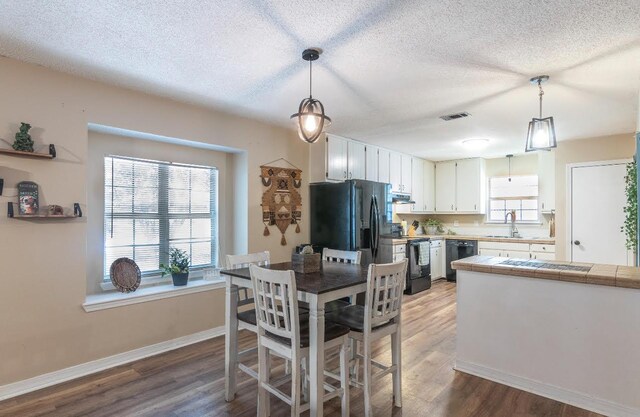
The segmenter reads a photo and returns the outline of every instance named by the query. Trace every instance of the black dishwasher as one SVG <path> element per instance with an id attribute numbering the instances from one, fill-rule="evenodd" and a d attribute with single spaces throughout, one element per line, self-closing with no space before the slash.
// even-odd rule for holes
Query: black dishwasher
<path id="1" fill-rule="evenodd" d="M 446 239 L 446 275 L 447 281 L 456 281 L 456 271 L 451 268 L 451 262 L 478 254 L 478 246 L 476 240 L 452 240 Z"/>

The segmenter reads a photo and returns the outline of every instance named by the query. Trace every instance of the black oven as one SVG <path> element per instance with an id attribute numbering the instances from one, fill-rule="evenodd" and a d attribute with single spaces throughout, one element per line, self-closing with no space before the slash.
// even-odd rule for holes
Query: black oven
<path id="1" fill-rule="evenodd" d="M 431 288 L 430 257 L 430 240 L 427 238 L 417 238 L 415 239 L 409 239 L 406 248 L 406 256 L 408 260 L 407 275 L 407 280 L 405 294 L 413 294 Z M 420 249 L 422 245 L 422 258 Z"/>

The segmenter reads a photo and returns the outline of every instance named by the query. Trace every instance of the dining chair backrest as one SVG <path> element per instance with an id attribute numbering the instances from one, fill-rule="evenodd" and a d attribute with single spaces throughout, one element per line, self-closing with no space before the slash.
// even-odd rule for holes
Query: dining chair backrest
<path id="1" fill-rule="evenodd" d="M 365 330 L 370 330 L 374 327 L 388 322 L 398 316 L 401 308 L 403 292 L 405 287 L 406 275 L 408 261 L 405 259 L 398 262 L 386 264 L 370 264 L 368 269 L 367 286 L 365 310 Z"/>
<path id="2" fill-rule="evenodd" d="M 237 255 L 226 255 L 227 267 L 229 269 L 237 269 L 249 267 L 251 265 L 258 265 L 262 266 L 270 264 L 270 252 L 268 251 Z M 238 295 L 238 306 L 242 306 L 254 303 L 253 297 L 250 297 L 249 292 L 247 288 L 239 288 Z"/>
<path id="3" fill-rule="evenodd" d="M 250 271 L 255 304 L 258 333 L 260 338 L 267 332 L 290 340 L 292 347 L 299 346 L 300 337 L 299 332 L 299 324 L 297 294 L 295 274 L 292 270 L 282 271 L 266 269 L 255 265 L 250 265 Z"/>
<path id="4" fill-rule="evenodd" d="M 335 262 L 358 264 L 358 266 L 361 262 L 361 251 L 347 251 L 324 248 L 322 254 L 322 261 Z"/>

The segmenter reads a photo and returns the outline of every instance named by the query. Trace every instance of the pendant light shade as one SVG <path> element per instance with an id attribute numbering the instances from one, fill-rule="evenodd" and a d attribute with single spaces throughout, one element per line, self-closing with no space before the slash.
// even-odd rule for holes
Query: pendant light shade
<path id="1" fill-rule="evenodd" d="M 292 115 L 291 119 L 296 121 L 297 128 L 300 139 L 308 143 L 315 143 L 321 136 L 324 132 L 324 129 L 331 123 L 331 119 L 325 115 L 324 107 L 320 101 L 312 98 L 312 62 L 318 59 L 321 51 L 317 49 L 306 49 L 302 55 L 304 60 L 309 61 L 310 67 L 309 85 L 310 89 L 309 97 L 302 100 L 299 106 L 298 112 Z"/>
<path id="2" fill-rule="evenodd" d="M 538 85 L 539 89 L 539 118 L 533 118 L 529 123 L 525 151 L 527 152 L 541 150 L 549 150 L 557 147 L 557 142 L 553 117 L 542 118 L 542 98 L 544 94 L 541 84 L 549 79 L 549 77 L 545 75 L 531 78 L 531 82 Z"/>

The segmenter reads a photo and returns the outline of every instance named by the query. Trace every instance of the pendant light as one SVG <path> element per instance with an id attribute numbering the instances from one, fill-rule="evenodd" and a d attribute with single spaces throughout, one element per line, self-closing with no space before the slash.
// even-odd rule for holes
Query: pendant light
<path id="1" fill-rule="evenodd" d="M 533 78 L 530 80 L 532 84 L 537 84 L 539 89 L 539 118 L 533 118 L 529 123 L 525 151 L 549 150 L 557 147 L 556 137 L 553 117 L 542 118 L 542 101 L 544 93 L 541 84 L 549 80 L 549 76 L 545 75 L 541 75 Z"/>
<path id="2" fill-rule="evenodd" d="M 312 62 L 318 59 L 322 51 L 318 49 L 311 48 L 303 51 L 302 58 L 309 62 L 310 73 L 309 78 L 309 86 L 310 88 L 309 97 L 302 100 L 299 106 L 298 112 L 292 115 L 291 118 L 296 120 L 297 128 L 300 139 L 308 143 L 315 143 L 323 133 L 326 126 L 330 125 L 331 119 L 325 115 L 324 107 L 320 101 L 312 98 Z"/>

